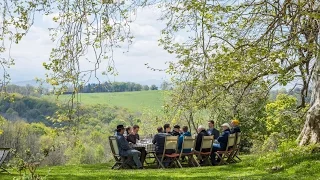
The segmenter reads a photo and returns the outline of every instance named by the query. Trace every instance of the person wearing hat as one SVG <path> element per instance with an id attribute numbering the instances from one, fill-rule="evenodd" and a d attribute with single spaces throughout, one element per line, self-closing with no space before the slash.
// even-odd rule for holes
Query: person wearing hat
<path id="1" fill-rule="evenodd" d="M 230 134 L 239 133 L 241 132 L 239 125 L 239 120 L 235 119 L 231 121 L 231 124 L 232 128 L 230 132 Z"/>
<path id="2" fill-rule="evenodd" d="M 221 125 L 222 131 L 223 131 L 221 135 L 217 138 L 217 141 L 218 143 L 213 144 L 213 147 L 211 155 L 211 161 L 212 165 L 216 165 L 215 152 L 220 151 L 224 151 L 226 149 L 228 141 L 228 136 L 229 138 L 231 126 L 227 123 L 225 123 Z"/>
<path id="3" fill-rule="evenodd" d="M 131 156 L 138 169 L 142 169 L 143 167 L 141 161 L 140 163 L 140 159 L 141 153 L 140 152 L 130 147 L 128 142 L 125 138 L 123 134 L 124 134 L 125 130 L 124 126 L 122 125 L 118 125 L 117 128 L 117 134 L 116 139 L 117 137 L 117 142 L 119 150 L 119 155 L 127 157 L 127 156 Z"/>
<path id="4" fill-rule="evenodd" d="M 171 133 L 172 136 L 180 136 L 180 126 L 179 125 L 175 125 L 173 131 Z"/>

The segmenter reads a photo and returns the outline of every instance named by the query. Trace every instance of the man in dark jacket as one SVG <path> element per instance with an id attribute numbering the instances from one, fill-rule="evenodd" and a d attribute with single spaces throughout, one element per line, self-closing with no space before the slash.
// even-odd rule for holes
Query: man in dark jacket
<path id="1" fill-rule="evenodd" d="M 222 127 L 221 125 L 223 131 L 221 135 L 217 138 L 217 142 L 218 140 L 219 144 L 213 144 L 213 147 L 211 155 L 211 161 L 212 165 L 216 165 L 215 152 L 220 151 L 222 151 L 226 150 L 227 145 L 228 141 L 228 138 L 230 134 L 230 128 L 231 128 L 229 124 L 228 123 L 224 123 L 223 125 L 222 123 Z"/>
<path id="2" fill-rule="evenodd" d="M 119 155 L 122 156 L 129 156 L 133 157 L 134 163 L 136 164 L 137 168 L 142 169 L 143 167 L 141 163 L 139 158 L 141 154 L 140 152 L 130 147 L 128 142 L 123 135 L 125 131 L 125 129 L 123 125 L 118 125 L 117 128 L 117 142 L 119 150 Z"/>
<path id="3" fill-rule="evenodd" d="M 208 123 L 209 129 L 207 131 L 209 135 L 214 135 L 214 139 L 217 139 L 219 137 L 220 133 L 217 129 L 214 128 L 214 122 L 215 121 L 212 120 L 208 121 Z"/>
<path id="4" fill-rule="evenodd" d="M 187 136 L 191 136 L 191 134 L 188 130 L 188 128 L 189 127 L 185 126 L 182 128 L 183 132 L 180 136 L 178 140 L 178 148 L 179 152 L 181 151 L 184 137 Z M 183 153 L 190 153 L 191 151 L 191 149 L 183 149 Z"/>
<path id="5" fill-rule="evenodd" d="M 170 131 L 171 129 L 169 124 L 165 124 L 164 127 L 165 131 L 164 133 L 162 127 L 159 127 L 157 128 L 158 134 L 155 135 L 152 141 L 152 143 L 156 145 L 155 150 L 156 150 L 156 154 L 159 158 L 160 154 L 162 156 L 164 151 L 165 141 L 166 136 L 171 136 Z M 174 153 L 174 150 L 166 150 L 165 154 L 170 154 Z M 163 164 L 165 167 L 170 166 L 168 165 L 172 162 L 166 162 Z M 164 158 L 165 161 L 167 161 L 167 158 Z"/>
<path id="6" fill-rule="evenodd" d="M 163 127 L 163 132 L 166 133 L 171 134 L 171 129 L 170 124 L 165 124 Z"/>
<path id="7" fill-rule="evenodd" d="M 138 125 L 134 125 L 132 129 L 132 131 L 127 137 L 127 141 L 132 143 L 135 144 L 137 143 L 137 140 L 140 140 L 139 133 L 138 135 L 139 130 L 139 126 Z M 134 149 L 138 150 L 141 153 L 140 160 L 142 164 L 144 163 L 147 153 L 145 149 L 145 147 L 138 147 Z"/>
<path id="8" fill-rule="evenodd" d="M 180 136 L 180 126 L 179 125 L 175 125 L 173 131 L 171 133 L 172 136 Z"/>
<path id="9" fill-rule="evenodd" d="M 169 134 L 166 133 L 163 133 L 163 129 L 162 127 L 158 127 L 157 130 L 158 132 L 154 137 L 152 141 L 152 143 L 156 145 L 155 149 L 156 153 L 156 154 L 160 154 L 162 155 L 164 148 L 165 141 L 165 137 Z"/>
<path id="10" fill-rule="evenodd" d="M 236 133 L 240 133 L 241 131 L 239 125 L 239 120 L 232 120 L 231 123 L 232 128 L 230 133 L 232 134 Z"/>
<path id="11" fill-rule="evenodd" d="M 204 126 L 200 125 L 198 128 L 198 133 L 196 141 L 196 145 L 195 149 L 196 151 L 200 151 L 201 146 L 202 142 L 202 137 L 205 136 L 209 136 L 209 135 L 205 129 Z"/>
<path id="12" fill-rule="evenodd" d="M 136 144 L 137 140 L 140 140 L 139 133 L 138 135 L 139 130 L 139 126 L 138 125 L 134 125 L 132 129 L 132 133 L 131 131 L 129 135 L 128 133 L 127 140 L 127 141 L 132 143 L 135 144 Z"/>

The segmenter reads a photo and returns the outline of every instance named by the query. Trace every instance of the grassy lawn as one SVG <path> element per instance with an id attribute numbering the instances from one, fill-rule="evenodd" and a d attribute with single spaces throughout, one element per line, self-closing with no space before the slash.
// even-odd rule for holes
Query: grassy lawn
<path id="1" fill-rule="evenodd" d="M 161 179 L 273 179 L 320 179 L 320 153 L 306 154 L 299 156 L 293 154 L 289 155 L 285 155 L 281 153 L 266 155 L 261 156 L 255 155 L 242 156 L 243 161 L 239 163 L 230 165 L 209 167 L 174 169 L 155 169 L 133 170 L 110 170 L 111 164 L 83 165 L 77 166 L 73 165 L 65 166 L 43 167 L 36 171 L 42 176 L 46 176 L 47 179 L 81 179 L 85 180 L 90 179 L 144 179 L 148 180 Z M 12 175 L 0 174 L 0 179 L 3 180 L 12 179 L 19 176 L 15 171 L 11 170 Z M 277 166 L 281 167 L 281 169 L 273 171 L 271 168 Z"/>
<path id="2" fill-rule="evenodd" d="M 164 102 L 164 93 L 166 92 L 158 90 L 160 91 L 145 91 L 127 92 L 105 93 L 83 93 L 79 94 L 78 98 L 81 103 L 89 105 L 106 104 L 110 106 L 116 106 L 126 108 L 134 112 L 144 110 L 144 109 L 153 111 L 153 112 L 161 110 L 162 106 Z M 70 95 L 63 95 L 61 96 L 60 96 L 59 100 L 65 100 Z M 46 97 L 44 98 L 52 100 L 56 97 L 51 96 L 50 97 Z"/>

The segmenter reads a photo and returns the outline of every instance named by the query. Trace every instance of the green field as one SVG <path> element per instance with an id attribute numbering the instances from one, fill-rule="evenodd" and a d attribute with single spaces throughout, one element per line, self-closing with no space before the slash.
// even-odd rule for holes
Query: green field
<path id="1" fill-rule="evenodd" d="M 79 101 L 84 104 L 86 105 L 90 105 L 105 104 L 111 106 L 116 106 L 126 108 L 134 112 L 145 110 L 149 110 L 153 112 L 161 111 L 165 100 L 165 91 L 159 91 L 145 91 L 127 92 L 105 93 L 82 93 L 77 96 Z M 63 95 L 59 97 L 59 100 L 65 100 L 70 95 Z M 50 99 L 52 100 L 53 98 L 51 95 Z"/>
<path id="2" fill-rule="evenodd" d="M 199 179 L 203 180 L 210 179 L 268 179 L 272 180 L 285 179 L 306 179 L 315 180 L 320 178 L 320 153 L 304 153 L 300 155 L 287 153 L 276 153 L 276 154 L 252 155 L 242 156 L 243 161 L 239 163 L 221 166 L 216 166 L 176 169 L 155 169 L 133 170 L 110 170 L 111 164 L 83 165 L 76 166 L 75 165 L 48 167 L 42 167 L 37 171 L 42 177 L 46 176 L 46 179 L 76 179 L 91 180 L 99 179 L 103 180 L 110 179 L 117 179 L 121 180 L 128 179 L 144 179 L 148 180 L 163 179 Z M 11 169 L 12 175 L 0 174 L 0 180 L 8 180 L 18 176 L 17 172 Z M 273 167 L 282 167 L 276 170 L 272 170 Z"/>

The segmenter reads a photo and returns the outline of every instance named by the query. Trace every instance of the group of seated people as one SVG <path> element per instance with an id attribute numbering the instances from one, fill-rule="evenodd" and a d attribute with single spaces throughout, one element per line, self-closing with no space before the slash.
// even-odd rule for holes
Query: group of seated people
<path id="1" fill-rule="evenodd" d="M 211 164 L 216 166 L 216 161 L 215 152 L 225 150 L 228 142 L 228 138 L 229 134 L 240 132 L 239 124 L 239 120 L 232 120 L 230 124 L 228 123 L 221 124 L 222 132 L 220 135 L 220 131 L 214 128 L 214 121 L 210 120 L 208 123 L 208 127 L 207 131 L 204 126 L 200 125 L 197 130 L 198 134 L 196 140 L 195 151 L 200 151 L 203 136 L 214 136 L 215 142 L 213 145 L 211 156 Z M 136 149 L 132 148 L 129 143 L 137 144 L 136 143 L 140 138 L 138 132 L 140 127 L 136 125 L 132 127 L 134 128 L 129 127 L 125 129 L 123 125 L 117 125 L 117 140 L 119 148 L 119 154 L 122 156 L 132 156 L 135 164 L 139 168 L 143 168 L 143 163 L 146 156 L 146 152 L 144 148 L 140 148 Z M 152 142 L 155 146 L 155 151 L 157 155 L 162 155 L 164 150 L 165 140 L 165 136 L 178 136 L 178 151 L 181 152 L 183 140 L 185 136 L 191 136 L 187 126 L 183 126 L 181 129 L 179 125 L 174 126 L 172 132 L 170 124 L 166 124 L 162 127 L 158 127 L 157 130 L 158 133 L 153 137 Z M 191 149 L 183 149 L 183 153 L 187 153 L 191 152 Z M 164 153 L 169 154 L 174 153 L 174 151 L 168 152 L 170 151 Z"/>
<path id="2" fill-rule="evenodd" d="M 139 127 L 138 125 L 134 125 L 132 128 L 130 127 L 125 128 L 123 125 L 118 125 L 116 131 L 117 142 L 119 150 L 119 154 L 120 156 L 124 156 L 126 157 L 131 156 L 134 162 L 138 169 L 142 169 L 143 168 L 143 164 L 146 156 L 146 152 L 145 149 L 136 149 L 132 148 L 129 143 L 131 143 L 136 144 L 137 140 L 140 140 L 139 133 L 138 135 Z"/>

